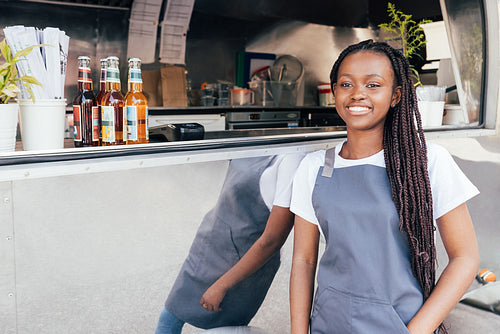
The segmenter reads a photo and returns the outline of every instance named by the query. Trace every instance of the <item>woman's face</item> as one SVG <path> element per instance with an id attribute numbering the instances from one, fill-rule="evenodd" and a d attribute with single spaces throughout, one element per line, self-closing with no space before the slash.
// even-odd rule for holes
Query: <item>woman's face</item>
<path id="1" fill-rule="evenodd" d="M 346 123 L 348 129 L 357 130 L 383 130 L 384 123 L 390 106 L 398 103 L 401 95 L 401 87 L 394 88 L 394 72 L 388 58 L 382 54 L 370 51 L 360 51 L 349 55 L 344 60 L 339 67 L 337 81 L 333 86 L 337 112 Z"/>

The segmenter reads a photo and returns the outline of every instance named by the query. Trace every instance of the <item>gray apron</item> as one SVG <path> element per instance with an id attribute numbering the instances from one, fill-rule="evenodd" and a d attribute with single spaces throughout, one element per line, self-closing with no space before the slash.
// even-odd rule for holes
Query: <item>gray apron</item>
<path id="1" fill-rule="evenodd" d="M 422 305 L 423 298 L 420 286 L 412 273 L 407 236 L 399 230 L 399 217 L 391 196 L 391 188 L 385 168 L 371 165 L 362 165 L 333 169 L 335 157 L 335 148 L 326 151 L 325 166 L 319 170 L 312 196 L 314 209 L 326 241 L 326 248 L 319 263 L 318 276 L 318 284 L 311 319 L 311 333 L 345 334 L 350 333 L 368 334 L 409 333 L 406 326 Z"/>
<path id="2" fill-rule="evenodd" d="M 165 304 L 166 309 L 180 319 L 194 326 L 206 329 L 224 326 L 239 326 L 248 324 L 261 305 L 280 264 L 280 255 L 277 251 L 265 265 L 249 277 L 229 290 L 220 305 L 222 312 L 209 312 L 199 305 L 202 295 L 214 282 L 235 265 L 262 234 L 265 228 L 270 212 L 261 196 L 259 181 L 264 170 L 274 162 L 274 156 L 231 160 L 226 177 L 216 206 L 205 216 L 196 235 L 187 258 L 183 265 Z"/>

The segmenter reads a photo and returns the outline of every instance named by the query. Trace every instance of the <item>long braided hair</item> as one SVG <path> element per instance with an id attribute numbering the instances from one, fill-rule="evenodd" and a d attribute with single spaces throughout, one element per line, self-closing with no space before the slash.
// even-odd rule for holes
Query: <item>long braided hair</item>
<path id="1" fill-rule="evenodd" d="M 339 67 L 344 59 L 351 54 L 362 51 L 368 51 L 386 55 L 391 62 L 394 73 L 394 88 L 401 86 L 401 98 L 398 104 L 390 108 L 385 121 L 383 138 L 384 158 L 392 192 L 392 197 L 399 215 L 400 222 L 399 229 L 407 235 L 410 253 L 412 270 L 421 287 L 424 299 L 427 300 L 435 285 L 435 278 L 436 252 L 434 238 L 433 209 L 431 189 L 427 168 L 427 149 L 415 92 L 408 61 L 401 52 L 391 47 L 386 43 L 367 40 L 348 47 L 340 54 L 331 71 L 330 78 L 332 87 L 337 81 Z M 442 323 L 439 328 L 441 333 L 448 333 Z"/>

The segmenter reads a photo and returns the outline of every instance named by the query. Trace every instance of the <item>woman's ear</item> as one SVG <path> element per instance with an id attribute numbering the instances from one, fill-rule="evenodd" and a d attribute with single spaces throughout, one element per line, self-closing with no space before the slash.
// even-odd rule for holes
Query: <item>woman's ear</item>
<path id="1" fill-rule="evenodd" d="M 333 83 L 332 86 L 332 92 L 335 97 L 336 84 L 337 83 Z"/>
<path id="2" fill-rule="evenodd" d="M 392 97 L 391 104 L 392 105 L 396 105 L 400 102 L 401 98 L 401 86 L 397 86 L 394 90 Z"/>

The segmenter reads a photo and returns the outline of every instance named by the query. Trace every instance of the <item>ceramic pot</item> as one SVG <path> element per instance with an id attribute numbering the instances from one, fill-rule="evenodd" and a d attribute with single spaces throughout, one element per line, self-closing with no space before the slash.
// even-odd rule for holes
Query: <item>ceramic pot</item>
<path id="1" fill-rule="evenodd" d="M 0 104 L 0 152 L 11 152 L 15 150 L 16 139 L 16 135 L 18 120 L 18 111 L 19 107 L 17 103 L 9 103 L 7 104 Z"/>

